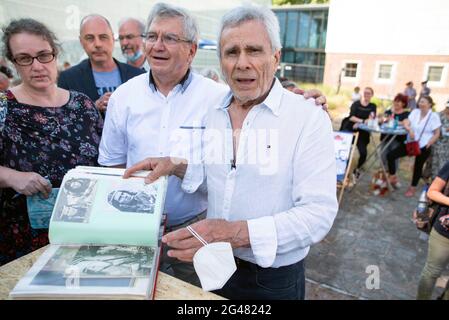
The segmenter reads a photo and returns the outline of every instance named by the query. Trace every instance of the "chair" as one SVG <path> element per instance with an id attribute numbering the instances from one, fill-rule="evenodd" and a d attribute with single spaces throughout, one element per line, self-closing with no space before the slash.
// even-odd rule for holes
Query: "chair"
<path id="1" fill-rule="evenodd" d="M 337 171 L 337 189 L 339 189 L 338 194 L 338 203 L 340 204 L 346 187 L 350 184 L 349 173 L 357 143 L 359 132 L 334 131 L 334 140 L 335 152 Z"/>

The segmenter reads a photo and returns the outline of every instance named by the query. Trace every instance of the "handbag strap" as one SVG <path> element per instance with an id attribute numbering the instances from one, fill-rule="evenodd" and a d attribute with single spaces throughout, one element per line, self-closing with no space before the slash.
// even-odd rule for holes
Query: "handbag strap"
<path id="1" fill-rule="evenodd" d="M 417 141 L 419 142 L 422 136 L 429 121 L 431 116 L 432 116 L 432 112 L 430 109 L 429 112 L 430 114 L 428 116 L 422 131 Z"/>

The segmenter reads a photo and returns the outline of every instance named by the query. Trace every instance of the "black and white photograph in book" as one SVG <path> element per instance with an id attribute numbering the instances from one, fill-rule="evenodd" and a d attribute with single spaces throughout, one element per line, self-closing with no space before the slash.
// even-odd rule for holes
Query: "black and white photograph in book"
<path id="1" fill-rule="evenodd" d="M 110 245 L 104 246 L 89 246 L 85 245 L 81 246 L 60 247 L 53 257 L 49 260 L 36 276 L 33 280 L 33 284 L 38 284 L 42 282 L 48 283 L 49 279 L 53 279 L 52 284 L 57 286 L 60 285 L 65 285 L 68 278 L 75 276 L 80 279 L 85 279 L 85 281 L 81 281 L 80 285 L 93 286 L 100 285 L 95 279 L 99 280 L 104 279 L 120 278 L 127 279 L 125 282 L 121 281 L 116 282 L 119 286 L 132 284 L 128 282 L 135 278 L 148 276 L 151 272 L 155 253 L 154 249 L 150 247 Z"/>
<path id="2" fill-rule="evenodd" d="M 118 210 L 122 212 L 129 212 L 138 213 L 153 214 L 156 200 L 156 194 L 143 191 L 116 190 L 115 190 L 108 194 L 108 203 Z"/>
<path id="3" fill-rule="evenodd" d="M 69 222 L 88 223 L 97 185 L 97 180 L 82 178 L 71 178 L 65 182 L 61 190 L 60 198 L 57 205 L 53 219 L 54 221 Z"/>

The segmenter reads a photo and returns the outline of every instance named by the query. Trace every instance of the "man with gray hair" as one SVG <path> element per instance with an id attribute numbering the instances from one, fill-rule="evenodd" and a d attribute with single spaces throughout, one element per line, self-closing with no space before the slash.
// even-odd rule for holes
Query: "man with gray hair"
<path id="1" fill-rule="evenodd" d="M 305 299 L 304 260 L 308 253 L 310 246 L 322 240 L 330 230 L 337 212 L 335 160 L 331 121 L 325 111 L 316 107 L 314 101 L 283 89 L 275 74 L 280 61 L 280 51 L 279 24 L 273 12 L 267 8 L 244 6 L 232 10 L 223 17 L 219 37 L 219 56 L 223 76 L 230 87 L 229 95 L 208 112 L 205 136 L 203 140 L 203 168 L 190 174 L 189 180 L 195 188 L 185 191 L 192 192 L 207 182 L 208 200 L 208 218 L 167 234 L 161 240 L 170 246 L 169 256 L 184 261 L 192 261 L 194 254 L 206 243 L 229 242 L 233 249 L 237 270 L 218 293 L 230 299 Z M 146 181 L 152 181 L 162 174 L 187 172 L 198 166 L 194 163 L 174 163 L 167 159 L 159 161 L 148 159 L 128 169 L 124 176 L 141 169 L 154 169 Z"/>
<path id="2" fill-rule="evenodd" d="M 110 97 L 99 152 L 99 163 L 104 166 L 129 167 L 147 157 L 168 157 L 182 154 L 191 136 L 201 134 L 205 126 L 205 116 L 209 106 L 216 104 L 223 98 L 226 92 L 226 87 L 191 71 L 191 64 L 196 54 L 198 43 L 198 30 L 196 22 L 188 12 L 181 8 L 162 3 L 154 5 L 148 17 L 145 36 L 145 54 L 150 67 L 150 71 L 131 80 L 119 87 Z M 207 195 L 202 191 L 191 190 L 188 171 L 183 180 L 173 176 L 168 179 L 168 188 L 164 211 L 167 215 L 167 231 L 172 231 L 204 218 L 207 205 Z M 167 256 L 165 249 L 159 269 L 185 281 L 200 285 L 192 265 Z M 191 191 L 186 193 L 183 188 Z"/>
<path id="3" fill-rule="evenodd" d="M 129 65 L 149 71 L 149 65 L 146 59 L 144 51 L 144 44 L 143 37 L 144 39 L 145 26 L 143 22 L 138 19 L 134 18 L 125 18 L 119 22 L 119 37 L 120 47 L 124 56 L 126 60 Z"/>

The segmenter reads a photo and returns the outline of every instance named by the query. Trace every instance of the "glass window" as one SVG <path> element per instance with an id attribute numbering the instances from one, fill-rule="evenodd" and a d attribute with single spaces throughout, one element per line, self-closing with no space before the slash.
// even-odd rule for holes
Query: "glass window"
<path id="1" fill-rule="evenodd" d="M 442 76 L 444 67 L 442 66 L 429 66 L 428 71 L 428 81 L 435 82 L 439 82 L 442 80 Z"/>
<path id="2" fill-rule="evenodd" d="M 298 27 L 298 12 L 288 12 L 287 19 L 287 25 L 286 36 L 285 47 L 288 47 L 292 48 L 296 47 L 296 39 Z"/>
<path id="3" fill-rule="evenodd" d="M 286 20 L 286 16 L 287 16 L 286 12 L 282 12 L 277 12 L 276 14 L 278 18 L 280 26 L 280 29 L 281 43 L 285 43 L 285 37 L 284 39 L 286 32 L 286 25 L 285 27 Z"/>
<path id="4" fill-rule="evenodd" d="M 299 48 L 307 48 L 308 46 L 309 35 L 310 19 L 310 13 L 308 12 L 301 12 L 299 16 L 300 16 L 299 24 L 298 45 Z"/>
<path id="5" fill-rule="evenodd" d="M 303 52 L 296 52 L 296 57 L 295 62 L 299 64 L 304 64 L 306 61 L 306 54 Z"/>
<path id="6" fill-rule="evenodd" d="M 314 12 L 313 17 L 310 21 L 309 40 L 309 47 L 312 48 L 318 48 L 319 44 L 319 39 L 321 31 L 322 20 L 322 16 L 321 12 Z"/>
<path id="7" fill-rule="evenodd" d="M 319 48 L 324 49 L 326 45 L 327 27 L 327 14 L 326 14 L 323 21 L 322 28 L 320 36 L 320 43 Z"/>
<path id="8" fill-rule="evenodd" d="M 379 66 L 378 75 L 378 79 L 383 79 L 388 80 L 392 78 L 392 73 L 393 65 L 389 64 L 380 64 Z"/>
<path id="9" fill-rule="evenodd" d="M 295 55 L 294 51 L 285 51 L 284 53 L 284 57 L 283 62 L 292 63 L 296 62 L 295 61 Z"/>
<path id="10" fill-rule="evenodd" d="M 344 76 L 350 78 L 355 78 L 357 75 L 357 70 L 358 64 L 356 63 L 346 63 L 345 66 Z"/>

